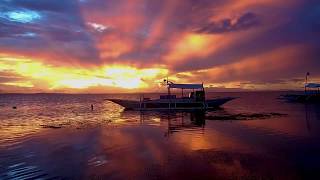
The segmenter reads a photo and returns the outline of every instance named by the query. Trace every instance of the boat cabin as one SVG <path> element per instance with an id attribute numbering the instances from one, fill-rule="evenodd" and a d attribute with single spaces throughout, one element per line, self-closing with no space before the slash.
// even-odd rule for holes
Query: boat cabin
<path id="1" fill-rule="evenodd" d="M 192 99 L 196 101 L 205 101 L 205 93 L 203 84 L 179 84 L 173 83 L 169 81 L 164 81 L 167 83 L 168 93 L 168 94 L 161 97 L 159 98 L 162 99 L 176 99 L 176 95 L 171 95 L 171 89 L 181 89 L 181 98 L 184 99 Z M 192 92 L 189 92 L 188 96 L 184 96 L 184 90 L 192 90 Z"/>
<path id="2" fill-rule="evenodd" d="M 307 83 L 305 86 L 305 93 L 308 95 L 320 95 L 320 84 L 318 83 Z"/>

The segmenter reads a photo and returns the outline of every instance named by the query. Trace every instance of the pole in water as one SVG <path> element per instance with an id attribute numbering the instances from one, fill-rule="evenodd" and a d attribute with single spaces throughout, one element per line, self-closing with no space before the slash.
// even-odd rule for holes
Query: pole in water
<path id="1" fill-rule="evenodd" d="M 305 95 L 307 92 L 307 88 L 308 80 L 308 76 L 310 76 L 310 73 L 308 72 L 306 73 L 305 82 Z"/>
<path id="2" fill-rule="evenodd" d="M 93 104 L 91 104 L 91 111 L 93 111 Z"/>

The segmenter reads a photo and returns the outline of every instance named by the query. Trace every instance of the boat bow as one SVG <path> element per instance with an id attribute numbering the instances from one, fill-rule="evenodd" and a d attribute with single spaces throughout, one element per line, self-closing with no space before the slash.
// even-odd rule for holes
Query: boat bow
<path id="1" fill-rule="evenodd" d="M 140 107 L 140 102 L 138 101 L 130 100 L 114 99 L 105 99 L 107 100 L 117 104 L 124 107 L 126 109 L 136 109 Z"/>

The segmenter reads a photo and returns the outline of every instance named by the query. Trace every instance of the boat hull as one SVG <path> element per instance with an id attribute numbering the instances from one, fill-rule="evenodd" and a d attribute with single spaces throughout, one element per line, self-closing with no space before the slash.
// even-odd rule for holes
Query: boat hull
<path id="1" fill-rule="evenodd" d="M 127 110 L 138 110 L 142 111 L 155 110 L 183 110 L 181 111 L 188 110 L 207 110 L 214 109 L 218 108 L 224 104 L 234 99 L 236 99 L 232 97 L 226 97 L 222 98 L 219 98 L 211 99 L 204 101 L 195 101 L 186 99 L 176 100 L 178 99 L 154 100 L 143 101 L 141 102 L 132 100 L 112 99 L 106 99 L 108 100 L 119 105 L 123 107 Z"/>

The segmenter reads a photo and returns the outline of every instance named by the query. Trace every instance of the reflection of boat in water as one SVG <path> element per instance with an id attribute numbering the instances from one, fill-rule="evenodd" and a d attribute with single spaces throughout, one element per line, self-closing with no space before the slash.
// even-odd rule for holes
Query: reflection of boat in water
<path id="1" fill-rule="evenodd" d="M 320 103 L 320 94 L 300 94 L 302 95 L 296 94 L 286 94 L 288 95 L 283 95 L 282 98 L 290 102 L 294 102 L 307 103 Z"/>
<path id="2" fill-rule="evenodd" d="M 142 112 L 138 112 L 140 113 L 140 122 L 146 124 L 153 124 L 155 119 L 158 119 L 157 123 L 164 125 L 167 129 L 167 131 L 166 135 L 167 135 L 178 132 L 197 132 L 201 134 L 204 133 L 205 121 L 205 116 L 206 112 L 204 111 L 181 112 L 155 112 L 146 111 Z M 124 113 L 131 113 L 134 111 L 124 111 Z"/>
<path id="3" fill-rule="evenodd" d="M 175 118 L 168 116 L 167 120 L 168 122 L 168 134 L 176 132 L 185 131 L 198 131 L 203 133 L 204 128 L 205 124 L 205 113 L 202 111 L 198 111 L 200 112 L 191 112 L 186 114 L 186 113 L 180 114 L 182 115 Z"/>
<path id="4" fill-rule="evenodd" d="M 165 81 L 168 89 L 168 95 L 161 95 L 159 99 L 144 98 L 139 101 L 130 100 L 116 99 L 107 99 L 124 107 L 129 110 L 204 110 L 213 109 L 217 108 L 226 103 L 236 98 L 233 97 L 226 97 L 210 99 L 205 99 L 205 92 L 203 84 L 176 84 L 169 81 Z M 170 91 L 172 89 L 181 89 L 182 95 L 180 98 L 177 98 L 176 95 L 172 95 Z M 188 97 L 184 97 L 183 90 L 187 89 L 192 90 Z"/>

